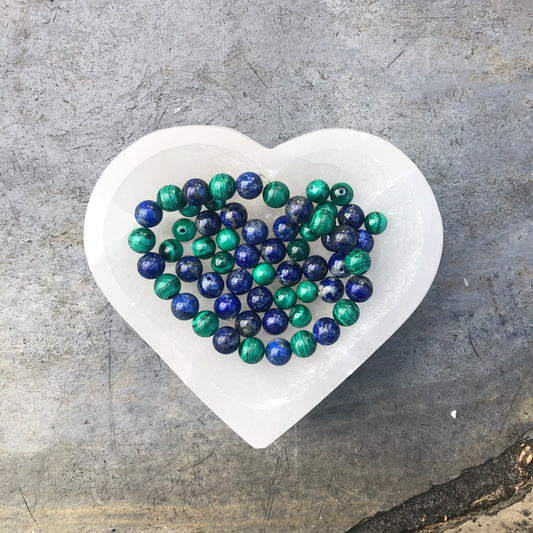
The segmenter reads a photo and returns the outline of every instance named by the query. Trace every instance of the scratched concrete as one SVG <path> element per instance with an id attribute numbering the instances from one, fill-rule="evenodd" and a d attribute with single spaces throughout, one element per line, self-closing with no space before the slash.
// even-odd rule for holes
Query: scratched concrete
<path id="1" fill-rule="evenodd" d="M 532 229 L 531 225 L 532 69 L 532 8 L 530 0 L 471 2 L 466 0 L 418 1 L 277 0 L 273 2 L 166 0 L 122 3 L 103 0 L 21 0 L 0 5 L 1 78 L 0 217 L 2 230 L 0 372 L 0 531 L 42 531 L 341 532 L 366 516 L 387 508 L 497 453 L 533 425 L 533 389 L 531 337 Z M 268 450 L 252 450 L 208 410 L 110 308 L 92 280 L 83 256 L 82 227 L 86 203 L 100 172 L 119 151 L 134 140 L 158 128 L 186 124 L 216 124 L 234 127 L 269 147 L 309 130 L 335 126 L 350 127 L 381 135 L 405 151 L 427 176 L 441 207 L 445 231 L 444 256 L 434 285 L 416 313 L 364 366 Z"/>

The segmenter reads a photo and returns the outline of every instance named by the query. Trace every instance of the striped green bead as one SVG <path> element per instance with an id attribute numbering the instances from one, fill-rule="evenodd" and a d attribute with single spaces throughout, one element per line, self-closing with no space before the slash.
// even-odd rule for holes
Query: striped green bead
<path id="1" fill-rule="evenodd" d="M 301 301 L 305 303 L 310 303 L 317 299 L 318 293 L 318 289 L 317 285 L 313 282 L 308 280 L 304 280 L 298 285 L 296 289 L 296 295 Z"/>
<path id="2" fill-rule="evenodd" d="M 301 304 L 296 304 L 292 309 L 289 316 L 289 320 L 292 326 L 297 328 L 301 328 L 307 326 L 311 322 L 312 316 L 311 311 L 305 306 Z"/>
<path id="3" fill-rule="evenodd" d="M 280 287 L 275 291 L 274 296 L 274 302 L 277 307 L 281 309 L 286 310 L 294 307 L 297 299 L 295 291 L 289 287 Z"/>
<path id="4" fill-rule="evenodd" d="M 239 346 L 239 355 L 241 359 L 245 362 L 249 364 L 254 364 L 259 362 L 263 357 L 265 352 L 265 348 L 263 342 L 259 339 L 255 337 L 248 337 L 241 342 Z"/>
<path id="5" fill-rule="evenodd" d="M 176 262 L 182 257 L 183 253 L 183 246 L 179 240 L 175 239 L 167 239 L 160 244 L 159 249 L 159 253 L 163 258 L 167 262 Z"/>
<path id="6" fill-rule="evenodd" d="M 290 344 L 292 352 L 297 356 L 303 358 L 311 356 L 315 352 L 317 347 L 317 343 L 312 333 L 306 330 L 302 330 L 294 334 L 291 339 Z"/>
<path id="7" fill-rule="evenodd" d="M 350 326 L 356 323 L 359 318 L 360 314 L 359 308 L 356 303 L 348 299 L 342 299 L 335 303 L 333 310 L 333 317 L 338 324 L 342 326 Z"/>
<path id="8" fill-rule="evenodd" d="M 218 246 L 221 250 L 228 251 L 234 250 L 239 244 L 240 240 L 238 233 L 233 230 L 229 228 L 223 228 L 218 234 L 216 238 L 216 242 Z"/>
<path id="9" fill-rule="evenodd" d="M 192 246 L 192 253 L 200 259 L 207 259 L 212 258 L 216 250 L 216 245 L 213 239 L 209 237 L 205 236 L 193 241 Z"/>
<path id="10" fill-rule="evenodd" d="M 185 207 L 186 203 L 182 195 L 180 188 L 174 185 L 166 185 L 159 190 L 157 196 L 157 203 L 163 210 L 172 212 L 184 207 Z"/>
<path id="11" fill-rule="evenodd" d="M 333 185 L 330 191 L 330 196 L 331 200 L 335 205 L 342 206 L 349 204 L 353 198 L 353 190 L 351 186 L 346 183 L 341 182 Z"/>
<path id="12" fill-rule="evenodd" d="M 234 266 L 234 258 L 229 252 L 223 251 L 215 253 L 211 260 L 211 265 L 213 270 L 219 274 L 225 274 L 230 273 Z"/>
<path id="13" fill-rule="evenodd" d="M 320 237 L 313 232 L 312 232 L 310 228 L 309 223 L 305 223 L 300 226 L 300 234 L 303 240 L 309 242 L 315 241 Z"/>
<path id="14" fill-rule="evenodd" d="M 198 336 L 203 337 L 209 337 L 213 335 L 218 330 L 219 326 L 219 318 L 214 312 L 205 310 L 200 312 L 193 318 L 192 322 L 192 326 L 193 330 Z"/>
<path id="15" fill-rule="evenodd" d="M 267 205 L 274 208 L 278 208 L 284 206 L 288 201 L 290 197 L 290 192 L 288 188 L 284 183 L 278 181 L 274 181 L 269 183 L 264 187 L 263 192 L 263 199 L 266 204 Z"/>
<path id="16" fill-rule="evenodd" d="M 174 224 L 172 228 L 172 232 L 174 236 L 178 241 L 185 242 L 192 240 L 196 233 L 196 228 L 194 223 L 190 220 L 181 218 L 177 220 Z"/>
<path id="17" fill-rule="evenodd" d="M 157 296 L 163 300 L 167 300 L 171 299 L 179 293 L 181 289 L 181 283 L 179 279 L 173 274 L 166 273 L 161 275 L 154 280 L 154 291 Z"/>
<path id="18" fill-rule="evenodd" d="M 333 230 L 335 223 L 335 217 L 329 210 L 325 209 L 317 209 L 313 215 L 309 224 L 309 228 L 312 233 L 319 236 L 325 235 Z"/>
<path id="19" fill-rule="evenodd" d="M 188 204 L 178 210 L 184 216 L 189 217 L 193 217 L 199 214 L 203 206 L 199 205 L 197 206 Z"/>
<path id="20" fill-rule="evenodd" d="M 371 212 L 365 217 L 364 222 L 365 227 L 369 233 L 374 234 L 381 234 L 386 229 L 387 225 L 387 218 L 383 213 L 379 212 Z"/>
<path id="21" fill-rule="evenodd" d="M 236 191 L 236 184 L 234 178 L 228 174 L 223 173 L 219 173 L 214 176 L 210 181 L 209 187 L 212 195 L 216 200 L 226 201 L 233 197 Z"/>
<path id="22" fill-rule="evenodd" d="M 205 205 L 206 208 L 211 211 L 218 211 L 222 209 L 225 205 L 225 200 L 221 200 L 213 198 L 212 199 L 206 202 Z"/>
<path id="23" fill-rule="evenodd" d="M 150 251 L 154 247 L 156 243 L 156 239 L 155 235 L 151 229 L 143 227 L 138 227 L 133 230 L 129 235 L 128 240 L 129 247 L 134 251 L 138 253 L 146 253 Z"/>
<path id="24" fill-rule="evenodd" d="M 336 218 L 338 214 L 338 210 L 337 206 L 330 201 L 326 201 L 325 203 L 320 205 L 316 207 L 316 211 L 325 210 L 331 212 L 331 214 Z"/>
<path id="25" fill-rule="evenodd" d="M 322 204 L 327 201 L 329 196 L 330 190 L 329 185 L 325 181 L 321 180 L 314 180 L 308 184 L 306 190 L 306 194 L 309 200 L 318 204 Z"/>
<path id="26" fill-rule="evenodd" d="M 252 272 L 252 276 L 254 280 L 258 285 L 265 286 L 269 285 L 275 280 L 276 276 L 276 270 L 271 264 L 262 262 L 255 267 Z"/>
<path id="27" fill-rule="evenodd" d="M 351 274 L 355 275 L 359 275 L 363 274 L 368 271 L 371 265 L 371 260 L 370 255 L 366 252 L 358 248 L 356 248 L 347 254 L 345 258 L 345 264 L 346 268 Z"/>
<path id="28" fill-rule="evenodd" d="M 302 261 L 306 259 L 309 255 L 310 251 L 310 247 L 307 241 L 303 239 L 295 239 L 287 244 L 287 255 L 294 261 Z"/>

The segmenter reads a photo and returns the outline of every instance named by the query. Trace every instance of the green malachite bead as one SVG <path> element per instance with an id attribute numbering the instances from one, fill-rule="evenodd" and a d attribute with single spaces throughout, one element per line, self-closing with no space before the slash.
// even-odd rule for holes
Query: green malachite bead
<path id="1" fill-rule="evenodd" d="M 220 274 L 227 274 L 233 269 L 234 265 L 234 258 L 230 253 L 225 251 L 221 251 L 216 253 L 211 260 L 212 270 Z"/>
<path id="2" fill-rule="evenodd" d="M 200 312 L 193 318 L 192 322 L 192 326 L 193 330 L 198 336 L 203 337 L 210 337 L 218 330 L 219 326 L 219 318 L 214 312 L 205 310 Z"/>
<path id="3" fill-rule="evenodd" d="M 333 185 L 330 191 L 330 196 L 331 200 L 335 205 L 342 206 L 349 204 L 353 198 L 353 190 L 351 186 L 343 182 Z"/>
<path id="4" fill-rule="evenodd" d="M 297 356 L 302 358 L 311 356 L 316 350 L 317 344 L 312 333 L 306 330 L 302 330 L 294 334 L 291 339 L 290 344 L 292 352 Z"/>
<path id="5" fill-rule="evenodd" d="M 254 364 L 258 362 L 263 358 L 265 351 L 264 345 L 262 341 L 255 337 L 250 337 L 244 339 L 239 346 L 239 355 L 241 359 L 245 362 L 249 364 Z"/>
<path id="6" fill-rule="evenodd" d="M 207 259 L 213 257 L 216 249 L 216 245 L 212 238 L 204 236 L 193 241 L 192 246 L 192 253 L 200 259 Z"/>
<path id="7" fill-rule="evenodd" d="M 307 241 L 303 239 L 295 239 L 287 244 L 287 253 L 290 258 L 294 261 L 302 261 L 306 259 L 309 255 L 310 251 L 310 247 Z"/>
<path id="8" fill-rule="evenodd" d="M 301 301 L 305 303 L 310 303 L 317 299 L 318 293 L 318 288 L 316 284 L 311 281 L 307 280 L 301 282 L 296 289 L 296 295 Z"/>
<path id="9" fill-rule="evenodd" d="M 167 300 L 171 299 L 179 293 L 181 289 L 181 283 L 179 279 L 173 274 L 166 273 L 161 275 L 154 280 L 154 290 L 156 295 L 163 300 Z"/>
<path id="10" fill-rule="evenodd" d="M 312 318 L 311 311 L 305 306 L 301 304 L 296 304 L 292 309 L 289 316 L 289 320 L 292 325 L 297 328 L 301 328 L 307 326 L 310 322 Z"/>
<path id="11" fill-rule="evenodd" d="M 263 199 L 265 203 L 269 206 L 274 208 L 278 208 L 284 206 L 288 201 L 290 197 L 290 192 L 288 188 L 284 183 L 278 181 L 274 181 L 269 183 L 264 187 L 263 192 Z"/>
<path id="12" fill-rule="evenodd" d="M 328 201 L 316 207 L 316 211 L 322 210 L 326 210 L 330 212 L 336 218 L 338 214 L 338 210 L 337 206 L 330 201 Z"/>
<path id="13" fill-rule="evenodd" d="M 335 225 L 335 217 L 329 210 L 325 209 L 317 209 L 313 215 L 311 220 L 309 224 L 309 228 L 311 232 L 319 236 L 325 235 L 332 231 Z"/>
<path id="14" fill-rule="evenodd" d="M 356 303 L 348 299 L 342 299 L 335 303 L 333 310 L 333 317 L 338 324 L 342 326 L 350 326 L 355 324 L 359 318 L 360 313 L 359 308 Z"/>
<path id="15" fill-rule="evenodd" d="M 387 218 L 383 213 L 379 212 L 371 212 L 365 217 L 364 222 L 365 227 L 369 233 L 374 234 L 381 234 L 386 229 L 387 225 Z"/>
<path id="16" fill-rule="evenodd" d="M 234 178 L 228 174 L 222 173 L 214 175 L 209 184 L 211 195 L 217 200 L 226 201 L 232 197 L 233 197 L 236 191 L 236 184 Z"/>
<path id="17" fill-rule="evenodd" d="M 224 206 L 226 202 L 223 200 L 212 198 L 211 200 L 205 203 L 205 206 L 208 210 L 213 211 L 217 211 L 221 210 Z"/>
<path id="18" fill-rule="evenodd" d="M 318 204 L 321 204 L 327 201 L 329 196 L 330 190 L 329 185 L 325 181 L 321 180 L 314 180 L 308 184 L 306 190 L 306 194 L 309 200 Z"/>
<path id="19" fill-rule="evenodd" d="M 297 299 L 296 294 L 292 288 L 288 287 L 280 287 L 275 291 L 274 296 L 274 302 L 277 307 L 281 309 L 286 310 L 294 307 Z"/>
<path id="20" fill-rule="evenodd" d="M 134 251 L 138 253 L 147 253 L 154 247 L 156 243 L 156 239 L 155 235 L 151 229 L 143 227 L 140 227 L 133 230 L 130 234 L 128 238 L 128 243 L 130 248 Z"/>
<path id="21" fill-rule="evenodd" d="M 262 262 L 260 263 L 253 269 L 252 276 L 255 282 L 259 285 L 266 286 L 271 284 L 275 280 L 276 276 L 276 270 L 271 264 Z"/>
<path id="22" fill-rule="evenodd" d="M 229 228 L 223 228 L 218 234 L 216 238 L 216 242 L 219 248 L 224 251 L 230 251 L 235 249 L 239 245 L 240 239 L 238 234 L 233 230 Z"/>
<path id="23" fill-rule="evenodd" d="M 355 275 L 359 275 L 363 274 L 368 271 L 371 265 L 371 260 L 370 255 L 366 252 L 360 249 L 356 248 L 347 254 L 345 258 L 345 264 L 346 268 L 351 274 Z"/>
<path id="24" fill-rule="evenodd" d="M 300 226 L 300 234 L 302 238 L 306 241 L 310 242 L 315 241 L 320 237 L 313 232 L 312 232 L 310 228 L 309 223 L 305 223 Z"/>
<path id="25" fill-rule="evenodd" d="M 159 190 L 157 196 L 157 203 L 163 210 L 168 211 L 175 211 L 184 207 L 185 207 L 186 203 L 181 193 L 181 189 L 174 185 L 166 185 Z"/>
<path id="26" fill-rule="evenodd" d="M 179 209 L 179 212 L 184 216 L 189 217 L 193 217 L 197 215 L 198 215 L 202 208 L 202 206 L 201 205 L 197 206 L 191 205 L 189 204 L 184 207 Z"/>
<path id="27" fill-rule="evenodd" d="M 167 262 L 175 262 L 181 258 L 183 254 L 183 246 L 179 240 L 173 239 L 167 239 L 160 244 L 159 249 L 159 253 L 163 258 Z"/>
<path id="28" fill-rule="evenodd" d="M 195 224 L 190 220 L 181 218 L 177 220 L 172 227 L 172 231 L 175 238 L 179 241 L 184 242 L 192 240 L 196 233 Z"/>

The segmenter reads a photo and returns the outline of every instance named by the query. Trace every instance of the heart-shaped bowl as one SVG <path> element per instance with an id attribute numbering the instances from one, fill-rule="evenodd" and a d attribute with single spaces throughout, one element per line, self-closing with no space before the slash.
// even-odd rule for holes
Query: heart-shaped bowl
<path id="1" fill-rule="evenodd" d="M 269 149 L 232 129 L 210 126 L 185 126 L 156 131 L 138 140 L 118 155 L 105 170 L 94 188 L 87 207 L 84 234 L 86 256 L 94 278 L 107 299 L 132 328 L 154 349 L 190 389 L 232 429 L 254 448 L 266 447 L 298 421 L 350 375 L 405 322 L 425 296 L 436 274 L 442 252 L 443 228 L 436 200 L 422 173 L 408 157 L 387 141 L 369 134 L 345 129 L 320 130 L 306 134 Z M 340 339 L 332 346 L 319 346 L 311 357 L 291 359 L 285 366 L 277 367 L 265 360 L 253 365 L 246 364 L 235 354 L 223 355 L 215 351 L 210 340 L 193 334 L 190 322 L 178 321 L 170 311 L 170 303 L 155 297 L 152 282 L 139 276 L 136 267 L 138 256 L 128 247 L 128 235 L 136 225 L 133 212 L 141 200 L 155 199 L 158 189 L 167 184 L 180 185 L 192 177 L 201 177 L 207 181 L 221 171 L 235 177 L 245 171 L 258 172 L 265 181 L 279 180 L 285 183 L 293 195 L 305 195 L 306 183 L 319 178 L 332 185 L 338 182 L 350 183 L 354 191 L 354 200 L 365 212 L 380 211 L 388 217 L 388 229 L 376 239 L 369 276 L 374 286 L 373 297 L 360 305 L 361 315 L 356 325 L 342 329 Z M 171 224 L 182 215 L 166 212 L 163 221 L 154 229 L 159 240 L 172 237 Z M 273 222 L 272 209 L 255 202 L 250 208 L 244 200 L 251 216 Z M 331 304 L 320 303 L 312 307 L 313 321 L 323 316 L 331 316 Z M 199 297 L 201 308 L 212 309 L 212 301 Z M 196 286 L 186 284 L 181 291 L 196 292 Z M 321 246 L 319 239 L 311 248 Z M 290 330 L 283 337 L 290 339 Z M 173 264 L 166 271 L 173 272 Z"/>

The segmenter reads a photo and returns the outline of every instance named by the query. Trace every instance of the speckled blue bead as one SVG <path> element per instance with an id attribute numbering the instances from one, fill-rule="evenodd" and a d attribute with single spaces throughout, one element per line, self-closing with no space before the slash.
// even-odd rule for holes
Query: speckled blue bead
<path id="1" fill-rule="evenodd" d="M 244 225 L 242 229 L 242 234 L 243 238 L 246 242 L 250 244 L 257 245 L 261 244 L 267 239 L 268 235 L 268 228 L 266 224 L 262 220 L 258 219 L 249 219 Z"/>
<path id="2" fill-rule="evenodd" d="M 228 289 L 231 293 L 239 295 L 246 294 L 251 288 L 253 283 L 253 279 L 251 274 L 247 271 L 242 269 L 237 269 L 229 273 L 226 279 L 226 285 Z"/>
<path id="3" fill-rule="evenodd" d="M 257 312 L 264 312 L 268 310 L 272 305 L 273 301 L 273 297 L 272 293 L 268 288 L 261 286 L 257 286 L 250 290 L 247 296 L 247 303 L 250 310 Z"/>
<path id="4" fill-rule="evenodd" d="M 261 319 L 256 312 L 247 310 L 238 314 L 235 320 L 235 327 L 241 336 L 246 337 L 253 337 L 259 333 L 262 324 Z"/>
<path id="5" fill-rule="evenodd" d="M 213 336 L 213 345 L 216 350 L 220 353 L 225 354 L 230 354 L 234 352 L 238 349 L 240 342 L 240 335 L 233 327 L 225 326 L 218 329 L 216 333 Z"/>
<path id="6" fill-rule="evenodd" d="M 243 243 L 236 248 L 234 254 L 234 258 L 235 262 L 239 267 L 244 269 L 248 269 L 252 268 L 257 265 L 260 259 L 260 253 L 256 246 L 247 243 Z"/>
<path id="7" fill-rule="evenodd" d="M 338 339 L 340 335 L 340 328 L 333 318 L 319 318 L 313 326 L 313 335 L 317 343 L 324 345 L 331 345 L 335 343 Z"/>
<path id="8" fill-rule="evenodd" d="M 240 204 L 236 202 L 230 202 L 225 205 L 222 209 L 220 215 L 222 223 L 226 227 L 234 230 L 243 227 L 247 220 L 247 211 L 245 207 Z"/>
<path id="9" fill-rule="evenodd" d="M 325 278 L 328 272 L 328 264 L 326 260 L 321 256 L 317 255 L 312 255 L 307 258 L 304 262 L 302 266 L 303 273 L 306 278 L 312 281 L 319 281 Z"/>
<path id="10" fill-rule="evenodd" d="M 347 204 L 340 209 L 337 218 L 339 225 L 346 224 L 356 229 L 360 228 L 363 223 L 365 215 L 362 209 L 358 205 L 354 204 Z"/>
<path id="11" fill-rule="evenodd" d="M 142 202 L 138 204 L 135 210 L 135 218 L 138 224 L 147 228 L 155 226 L 161 222 L 163 216 L 163 212 L 161 208 L 155 201 L 148 200 Z"/>
<path id="12" fill-rule="evenodd" d="M 294 239 L 298 235 L 299 229 L 299 225 L 291 220 L 288 216 L 282 215 L 275 220 L 273 224 L 273 232 L 276 238 L 280 239 L 282 241 L 288 242 Z"/>
<path id="13" fill-rule="evenodd" d="M 321 241 L 323 246 L 329 251 L 334 252 L 333 230 L 332 232 L 326 234 L 321 236 Z"/>
<path id="14" fill-rule="evenodd" d="M 370 253 L 374 246 L 374 241 L 373 237 L 370 233 L 365 230 L 356 230 L 357 237 L 357 241 L 356 248 L 359 248 L 369 253 Z"/>
<path id="15" fill-rule="evenodd" d="M 226 293 L 221 295 L 217 297 L 214 303 L 214 311 L 217 315 L 217 316 L 223 320 L 227 320 L 234 319 L 239 313 L 241 309 L 241 302 L 239 298 L 235 295 L 230 293 Z"/>
<path id="16" fill-rule="evenodd" d="M 203 266 L 201 261 L 197 257 L 193 256 L 184 256 L 177 262 L 176 267 L 176 274 L 181 281 L 188 282 L 193 282 L 198 280 L 202 274 L 203 270 Z"/>
<path id="17" fill-rule="evenodd" d="M 292 355 L 292 351 L 289 343 L 286 339 L 276 338 L 269 342 L 265 348 L 265 355 L 269 362 L 277 366 L 281 366 L 287 363 L 290 359 Z"/>
<path id="18" fill-rule="evenodd" d="M 141 276 L 147 279 L 155 279 L 163 273 L 165 269 L 165 261 L 162 256 L 154 252 L 150 252 L 145 254 L 138 259 L 137 266 L 138 271 Z"/>
<path id="19" fill-rule="evenodd" d="M 198 281 L 197 287 L 199 292 L 203 297 L 208 298 L 215 298 L 223 292 L 224 288 L 224 281 L 218 273 L 214 272 L 209 272 L 202 275 Z"/>
<path id="20" fill-rule="evenodd" d="M 342 223 L 342 225 L 335 227 L 331 233 L 330 232 L 332 246 L 335 252 L 346 253 L 350 252 L 355 246 L 357 242 L 357 234 L 355 229 L 348 225 Z"/>
<path id="21" fill-rule="evenodd" d="M 182 189 L 182 195 L 184 200 L 189 204 L 195 206 L 199 206 L 211 200 L 212 197 L 209 186 L 203 179 L 195 178 L 185 182 Z"/>
<path id="22" fill-rule="evenodd" d="M 373 291 L 373 286 L 371 282 L 367 277 L 363 276 L 354 276 L 347 281 L 346 286 L 346 294 L 352 301 L 357 302 L 364 302 L 368 300 L 372 295 Z"/>
<path id="23" fill-rule="evenodd" d="M 285 244 L 281 241 L 277 239 L 272 238 L 266 240 L 262 245 L 260 251 L 261 256 L 265 262 L 272 264 L 278 263 L 282 261 L 286 254 L 286 248 Z"/>
<path id="24" fill-rule="evenodd" d="M 328 266 L 330 273 L 334 276 L 338 278 L 343 278 L 348 276 L 351 274 L 347 270 L 345 264 L 345 258 L 346 254 L 340 253 L 335 253 L 331 255 L 328 261 Z"/>
<path id="25" fill-rule="evenodd" d="M 217 234 L 220 230 L 221 226 L 221 220 L 219 214 L 215 212 L 209 211 L 201 211 L 197 216 L 195 222 L 196 229 L 201 235 L 206 236 L 213 236 Z"/>
<path id="26" fill-rule="evenodd" d="M 272 335 L 279 335 L 287 329 L 289 322 L 288 316 L 282 309 L 273 308 L 265 312 L 262 322 L 263 328 L 266 332 Z"/>
<path id="27" fill-rule="evenodd" d="M 302 267 L 298 263 L 291 261 L 284 261 L 278 265 L 276 272 L 276 276 L 278 280 L 282 285 L 291 287 L 299 283 L 301 279 L 302 275 Z"/>
<path id="28" fill-rule="evenodd" d="M 322 300 L 328 303 L 335 303 L 343 297 L 344 293 L 344 286 L 343 282 L 339 279 L 334 277 L 328 277 L 320 282 L 318 290 L 318 294 Z"/>
<path id="29" fill-rule="evenodd" d="M 298 224 L 303 224 L 309 221 L 313 215 L 314 209 L 312 202 L 306 196 L 295 196 L 290 198 L 285 207 L 285 212 L 290 220 Z"/>
<path id="30" fill-rule="evenodd" d="M 255 198 L 261 194 L 263 187 L 262 179 L 259 175 L 253 172 L 246 172 L 239 175 L 236 180 L 236 186 L 237 192 L 242 198 L 247 199 L 251 199 Z"/>
<path id="31" fill-rule="evenodd" d="M 187 320 L 191 319 L 198 313 L 199 307 L 199 302 L 197 298 L 193 294 L 187 293 L 180 293 L 174 297 L 171 303 L 171 308 L 172 312 L 178 319 L 183 320 Z"/>

